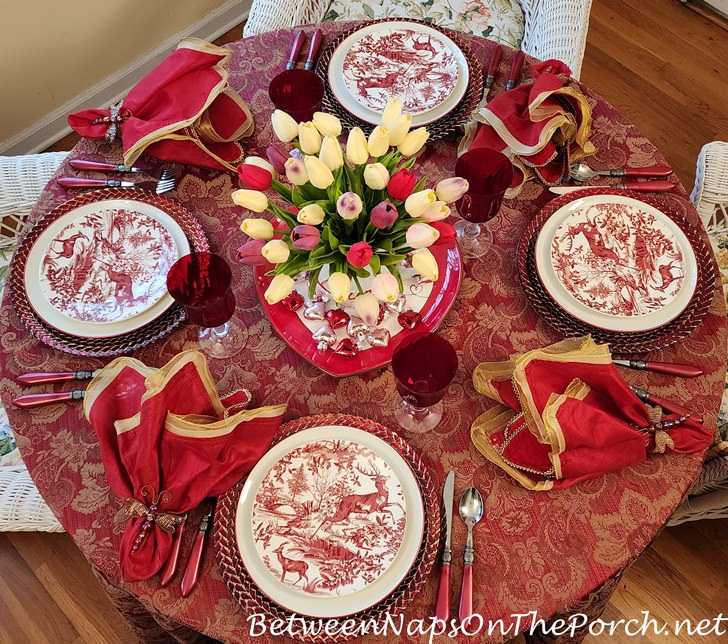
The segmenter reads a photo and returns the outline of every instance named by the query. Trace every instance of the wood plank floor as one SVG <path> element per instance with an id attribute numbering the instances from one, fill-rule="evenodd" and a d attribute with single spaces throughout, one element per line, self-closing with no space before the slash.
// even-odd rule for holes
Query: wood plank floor
<path id="1" fill-rule="evenodd" d="M 687 9 L 677 0 L 594 0 L 582 79 L 628 117 L 661 149 L 688 190 L 692 187 L 696 157 L 702 145 L 712 140 L 728 138 L 728 88 L 725 71 L 728 54 L 728 33 L 723 20 L 712 20 Z M 68 535 L 8 533 L 0 535 L 0 642 L 18 644 L 55 643 L 125 644 L 136 641 L 107 599 Z M 714 619 L 721 611 L 725 614 L 728 597 L 728 520 L 694 522 L 667 529 L 624 576 L 604 615 L 604 620 L 644 619 L 643 610 L 659 621 Z M 718 642 L 721 638 L 685 634 L 632 637 L 618 631 L 614 636 L 588 637 L 587 642 L 641 643 Z M 48 149 L 69 150 L 78 139 L 72 134 Z M 220 43 L 240 37 L 240 27 L 220 38 Z"/>

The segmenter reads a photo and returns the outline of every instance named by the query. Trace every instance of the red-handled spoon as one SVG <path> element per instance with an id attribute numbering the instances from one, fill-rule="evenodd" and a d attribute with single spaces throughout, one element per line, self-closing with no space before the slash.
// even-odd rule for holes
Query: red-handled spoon
<path id="1" fill-rule="evenodd" d="M 522 66 L 524 61 L 525 55 L 522 50 L 517 50 L 514 54 L 512 61 L 511 66 L 506 85 L 506 91 L 511 90 L 516 84 L 521 73 Z"/>
<path id="2" fill-rule="evenodd" d="M 319 50 L 323 40 L 323 33 L 321 29 L 317 29 L 313 34 L 306 62 L 304 64 L 304 70 L 312 71 L 315 65 Z"/>
<path id="3" fill-rule="evenodd" d="M 472 569 L 475 558 L 473 539 L 473 528 L 481 519 L 483 515 L 483 501 L 479 492 L 474 486 L 465 490 L 461 496 L 459 506 L 459 513 L 466 525 L 468 530 L 463 559 L 464 563 L 459 610 L 459 619 L 462 625 L 473 615 L 473 573 Z"/>
<path id="4" fill-rule="evenodd" d="M 26 385 L 33 385 L 44 384 L 54 382 L 62 382 L 76 380 L 87 380 L 95 377 L 97 372 L 85 371 L 76 371 L 74 372 L 32 372 L 19 375 L 16 380 L 20 383 Z"/>
<path id="5" fill-rule="evenodd" d="M 587 181 L 597 176 L 626 177 L 666 177 L 671 175 L 674 171 L 668 166 L 653 166 L 633 168 L 619 168 L 607 170 L 595 170 L 584 163 L 575 163 L 570 166 L 571 177 L 575 180 L 580 181 Z"/>
<path id="6" fill-rule="evenodd" d="M 670 401 L 651 393 L 644 389 L 632 386 L 631 388 L 638 398 L 653 405 L 659 406 L 665 411 L 683 416 L 689 417 L 701 424 L 703 423 L 703 417 L 682 406 L 677 403 Z"/>
<path id="7" fill-rule="evenodd" d="M 81 400 L 85 394 L 85 390 L 75 390 L 66 392 L 51 392 L 32 394 L 26 394 L 14 399 L 12 402 L 16 407 L 23 408 L 31 408 L 61 402 L 67 402 Z"/>
<path id="8" fill-rule="evenodd" d="M 179 556 L 181 548 L 182 537 L 184 532 L 185 523 L 181 523 L 176 526 L 173 542 L 172 550 L 160 573 L 160 585 L 163 587 L 167 586 L 172 580 L 176 572 L 178 566 Z"/>
<path id="9" fill-rule="evenodd" d="M 697 377 L 703 374 L 703 370 L 692 365 L 676 363 L 669 363 L 638 360 L 628 360 L 614 359 L 613 362 L 618 365 L 638 370 L 644 370 L 681 377 Z"/>
<path id="10" fill-rule="evenodd" d="M 194 540 L 192 549 L 181 583 L 182 596 L 185 597 L 189 596 L 197 584 L 204 546 L 205 537 L 209 526 L 214 508 L 214 503 L 210 503 L 208 508 L 200 521 Z"/>
<path id="11" fill-rule="evenodd" d="M 295 68 L 300 52 L 302 46 L 305 39 L 305 33 L 303 30 L 299 30 L 294 39 L 288 61 L 285 68 L 286 70 L 290 70 Z"/>

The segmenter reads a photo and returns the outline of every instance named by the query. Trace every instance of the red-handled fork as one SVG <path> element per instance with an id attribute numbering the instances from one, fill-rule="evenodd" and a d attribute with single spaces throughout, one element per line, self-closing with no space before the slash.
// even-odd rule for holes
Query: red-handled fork
<path id="1" fill-rule="evenodd" d="M 131 166 L 80 159 L 73 159 L 69 161 L 69 165 L 76 170 L 108 173 L 137 174 L 141 173 L 158 180 L 165 178 L 177 177 L 179 170 L 172 168 L 154 168 L 141 164 Z"/>

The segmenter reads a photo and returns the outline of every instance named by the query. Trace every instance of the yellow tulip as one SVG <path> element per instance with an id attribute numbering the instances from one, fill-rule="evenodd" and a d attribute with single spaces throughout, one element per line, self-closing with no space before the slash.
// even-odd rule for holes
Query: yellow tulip
<path id="1" fill-rule="evenodd" d="M 271 240 L 274 234 L 274 230 L 272 225 L 268 220 L 257 218 L 248 218 L 242 221 L 241 226 L 241 231 L 253 239 Z"/>
<path id="2" fill-rule="evenodd" d="M 444 201 L 436 201 L 423 212 L 419 217 L 428 222 L 440 221 L 446 218 L 450 215 L 451 210 Z"/>
<path id="3" fill-rule="evenodd" d="M 300 209 L 297 215 L 297 219 L 300 223 L 315 226 L 321 224 L 325 217 L 325 211 L 317 204 L 310 204 Z"/>
<path id="4" fill-rule="evenodd" d="M 380 120 L 380 124 L 385 127 L 389 128 L 393 122 L 397 120 L 402 115 L 403 105 L 402 101 L 397 97 L 390 97 L 383 112 Z"/>
<path id="5" fill-rule="evenodd" d="M 287 261 L 290 255 L 290 250 L 287 244 L 281 239 L 268 241 L 263 247 L 261 253 L 271 264 L 278 264 Z"/>
<path id="6" fill-rule="evenodd" d="M 346 146 L 346 160 L 354 165 L 359 165 L 364 164 L 368 160 L 369 154 L 367 146 L 367 139 L 364 133 L 359 127 L 354 127 L 349 133 Z"/>
<path id="7" fill-rule="evenodd" d="M 340 120 L 334 115 L 321 112 L 315 112 L 313 115 L 313 122 L 320 133 L 324 136 L 329 136 L 338 137 L 342 131 L 342 126 Z"/>
<path id="8" fill-rule="evenodd" d="M 429 132 L 423 127 L 414 130 L 408 133 L 405 138 L 397 147 L 401 154 L 405 156 L 412 156 L 418 152 L 419 152 L 429 137 Z"/>
<path id="9" fill-rule="evenodd" d="M 334 179 L 332 172 L 318 157 L 306 155 L 304 159 L 306 170 L 308 174 L 309 180 L 314 187 L 321 189 L 325 189 L 333 183 Z"/>
<path id="10" fill-rule="evenodd" d="M 437 201 L 437 197 L 435 191 L 430 189 L 426 189 L 412 194 L 405 200 L 405 211 L 412 217 L 419 217 L 433 204 Z"/>
<path id="11" fill-rule="evenodd" d="M 368 154 L 373 157 L 379 157 L 384 155 L 388 152 L 390 143 L 389 130 L 381 126 L 377 126 L 373 130 L 368 139 L 367 144 Z"/>
<path id="12" fill-rule="evenodd" d="M 294 287 L 294 281 L 290 276 L 282 274 L 274 276 L 274 277 L 266 290 L 264 296 L 269 305 L 275 304 L 283 299 L 293 291 Z"/>
<path id="13" fill-rule="evenodd" d="M 298 126 L 298 134 L 299 142 L 302 152 L 309 155 L 318 153 L 321 146 L 321 135 L 311 120 L 307 122 L 301 122 Z"/>
<path id="14" fill-rule="evenodd" d="M 346 273 L 340 272 L 334 272 L 329 276 L 328 283 L 328 288 L 334 301 L 339 304 L 347 300 L 351 292 L 351 278 Z"/>
<path id="15" fill-rule="evenodd" d="M 428 249 L 422 249 L 412 255 L 411 260 L 414 270 L 423 277 L 428 280 L 437 281 L 439 274 L 439 269 L 434 256 Z"/>
<path id="16" fill-rule="evenodd" d="M 381 190 L 385 188 L 389 182 L 390 177 L 388 171 L 384 165 L 380 163 L 373 164 L 368 164 L 365 169 L 363 175 L 365 183 L 368 187 L 374 190 Z"/>
<path id="17" fill-rule="evenodd" d="M 319 158 L 332 172 L 342 167 L 344 162 L 341 147 L 336 137 L 328 135 L 324 137 L 320 150 Z"/>
<path id="18" fill-rule="evenodd" d="M 233 201 L 236 205 L 241 206 L 254 212 L 259 213 L 265 211 L 268 207 L 268 199 L 264 193 L 256 190 L 240 189 L 233 192 L 231 196 Z"/>
<path id="19" fill-rule="evenodd" d="M 271 117 L 271 122 L 274 132 L 279 140 L 283 142 L 290 142 L 298 136 L 298 123 L 288 114 L 276 108 Z"/>
<path id="20" fill-rule="evenodd" d="M 437 185 L 435 189 L 438 199 L 448 204 L 456 201 L 462 197 L 469 190 L 469 184 L 466 179 L 459 177 L 451 177 L 440 181 Z"/>
<path id="21" fill-rule="evenodd" d="M 412 121 L 412 116 L 408 114 L 403 114 L 389 126 L 389 146 L 399 146 L 405 139 L 410 129 Z"/>

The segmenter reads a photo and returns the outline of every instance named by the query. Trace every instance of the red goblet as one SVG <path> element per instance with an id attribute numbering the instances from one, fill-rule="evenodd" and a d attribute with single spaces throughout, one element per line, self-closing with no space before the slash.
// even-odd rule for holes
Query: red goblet
<path id="1" fill-rule="evenodd" d="M 393 351 L 392 366 L 398 392 L 402 399 L 395 412 L 395 417 L 404 428 L 418 432 L 426 431 L 435 427 L 441 420 L 443 413 L 442 399 L 457 370 L 458 362 L 456 351 L 448 341 L 433 333 L 415 333 L 404 338 Z"/>
<path id="2" fill-rule="evenodd" d="M 456 202 L 457 209 L 463 219 L 455 224 L 461 251 L 466 258 L 477 258 L 483 256 L 490 248 L 493 238 L 492 233 L 488 228 L 480 225 L 495 217 L 499 210 L 505 193 L 513 179 L 513 167 L 510 159 L 500 152 L 489 148 L 476 148 L 465 153 L 457 160 L 454 174 L 465 179 L 469 182 L 468 192 Z"/>
<path id="3" fill-rule="evenodd" d="M 241 321 L 232 319 L 236 308 L 235 298 L 232 289 L 232 272 L 229 265 L 221 256 L 206 252 L 193 252 L 178 259 L 172 266 L 167 275 L 167 288 L 173 299 L 184 306 L 190 322 L 201 327 L 199 334 L 199 349 L 211 357 L 226 358 L 235 355 L 243 348 L 247 335 L 247 330 Z"/>

